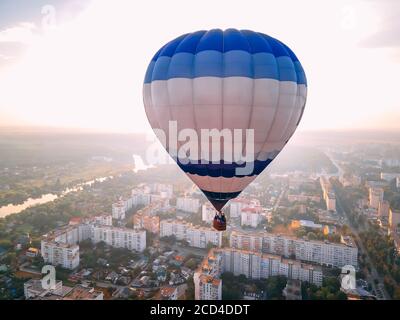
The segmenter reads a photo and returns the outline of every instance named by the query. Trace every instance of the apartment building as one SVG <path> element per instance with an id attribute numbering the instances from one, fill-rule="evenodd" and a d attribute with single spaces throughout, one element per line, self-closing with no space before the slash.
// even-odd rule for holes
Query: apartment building
<path id="1" fill-rule="evenodd" d="M 162 220 L 160 223 L 160 237 L 170 236 L 174 235 L 178 240 L 184 240 L 188 242 L 189 246 L 201 248 L 206 248 L 208 244 L 220 247 L 222 244 L 222 233 L 211 228 L 200 227 L 184 221 L 178 220 L 169 219 L 167 220 Z"/>
<path id="2" fill-rule="evenodd" d="M 341 268 L 345 265 L 352 265 L 357 268 L 358 264 L 357 258 L 358 256 L 358 250 L 354 242 L 340 243 L 333 243 L 322 241 L 314 241 L 283 235 L 272 234 L 264 232 L 256 233 L 232 232 L 230 238 L 230 247 L 238 249 L 248 250 L 265 253 L 281 255 L 288 258 L 292 257 L 299 260 L 316 263 L 323 265 Z"/>
<path id="3" fill-rule="evenodd" d="M 336 196 L 333 190 L 330 182 L 328 178 L 324 176 L 320 176 L 320 183 L 323 193 L 323 197 L 326 204 L 327 210 L 332 211 L 336 211 Z"/>
<path id="4" fill-rule="evenodd" d="M 231 272 L 236 275 L 242 274 L 251 279 L 265 279 L 274 276 L 282 275 L 294 280 L 307 281 L 321 287 L 323 277 L 322 270 L 320 267 L 302 263 L 298 261 L 290 259 L 286 259 L 276 255 L 266 254 L 229 248 L 230 249 L 212 249 L 194 274 L 195 296 L 196 300 L 222 300 L 222 281 L 220 277 L 223 272 Z"/>
<path id="5" fill-rule="evenodd" d="M 200 207 L 200 203 L 199 199 L 195 198 L 185 197 L 178 197 L 177 200 L 176 208 L 181 211 L 191 213 L 197 213 Z"/>
<path id="6" fill-rule="evenodd" d="M 216 210 L 215 209 L 210 203 L 207 203 L 202 205 L 202 221 L 203 221 L 207 223 L 212 223 L 216 214 Z"/>
<path id="7" fill-rule="evenodd" d="M 378 209 L 379 205 L 379 203 L 383 201 L 384 193 L 384 192 L 383 188 L 379 188 L 371 187 L 369 189 L 369 206 L 375 209 Z"/>
<path id="8" fill-rule="evenodd" d="M 255 228 L 261 223 L 262 219 L 262 208 L 258 206 L 256 207 L 246 207 L 241 210 L 241 226 L 247 226 Z"/>
<path id="9" fill-rule="evenodd" d="M 144 212 L 137 212 L 133 217 L 133 223 L 135 228 L 138 228 L 147 230 L 147 231 L 155 234 L 159 234 L 160 230 L 160 217 L 158 216 L 151 215 L 147 214 Z"/>
<path id="10" fill-rule="evenodd" d="M 55 266 L 60 266 L 66 269 L 73 270 L 79 266 L 79 246 L 76 244 L 61 243 L 53 240 L 47 241 L 44 239 L 42 239 L 41 244 L 41 253 L 45 263 L 49 263 Z"/>
<path id="11" fill-rule="evenodd" d="M 146 246 L 146 231 L 144 230 L 133 229 L 125 228 L 121 228 L 106 226 L 95 225 L 93 228 L 93 236 L 92 240 L 95 244 L 102 241 L 111 246 L 118 248 L 125 248 L 131 250 L 135 250 L 141 252 L 145 250 Z"/>

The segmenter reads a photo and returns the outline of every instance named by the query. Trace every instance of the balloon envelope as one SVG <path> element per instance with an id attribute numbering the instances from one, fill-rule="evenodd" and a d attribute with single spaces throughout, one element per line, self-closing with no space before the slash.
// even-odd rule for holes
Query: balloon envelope
<path id="1" fill-rule="evenodd" d="M 206 31 L 200 31 L 183 35 L 166 44 L 155 54 L 148 67 L 145 77 L 143 90 L 145 111 L 152 128 L 164 130 L 168 143 L 170 121 L 176 121 L 178 131 L 188 128 L 194 129 L 200 137 L 202 129 L 237 130 L 253 129 L 254 141 L 250 157 L 253 170 L 244 174 L 238 174 L 238 169 L 250 164 L 224 159 L 225 154 L 222 145 L 217 161 L 206 153 L 195 156 L 189 155 L 190 161 L 185 161 L 177 155 L 177 148 L 166 143 L 165 147 L 180 167 L 202 191 L 218 211 L 230 200 L 234 198 L 265 169 L 282 149 L 296 130 L 304 110 L 307 92 L 307 83 L 305 74 L 301 65 L 295 54 L 284 44 L 276 39 L 264 34 L 247 30 L 228 29 L 224 31 L 217 29 Z M 236 141 L 231 142 L 231 151 L 235 148 Z M 178 149 L 184 142 L 178 142 Z M 212 149 L 213 140 L 208 147 Z"/>

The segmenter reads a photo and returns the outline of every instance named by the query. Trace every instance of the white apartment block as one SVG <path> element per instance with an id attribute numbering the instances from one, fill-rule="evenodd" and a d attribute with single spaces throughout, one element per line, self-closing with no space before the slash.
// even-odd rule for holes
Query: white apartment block
<path id="1" fill-rule="evenodd" d="M 378 216 L 380 217 L 384 217 L 388 218 L 389 217 L 390 205 L 388 201 L 384 200 L 381 202 L 379 202 L 378 209 Z"/>
<path id="2" fill-rule="evenodd" d="M 383 188 L 376 188 L 373 187 L 369 188 L 369 206 L 375 209 L 378 209 L 379 205 L 379 203 L 383 201 L 384 193 L 384 192 Z"/>
<path id="3" fill-rule="evenodd" d="M 346 265 L 351 265 L 357 268 L 358 264 L 357 258 L 358 256 L 358 249 L 350 240 L 347 244 L 337 243 L 332 243 L 321 241 L 311 241 L 288 236 L 272 234 L 264 232 L 258 233 L 246 233 L 232 232 L 230 238 L 230 247 L 240 249 L 280 255 L 288 258 L 293 257 L 298 260 L 316 263 L 322 265 L 341 268 Z"/>
<path id="4" fill-rule="evenodd" d="M 336 196 L 333 190 L 330 182 L 328 178 L 324 176 L 320 176 L 320 183 L 323 193 L 323 197 L 325 201 L 327 209 L 327 210 L 332 211 L 336 211 Z"/>
<path id="5" fill-rule="evenodd" d="M 393 235 L 393 236 L 400 235 L 400 211 L 395 211 L 397 210 L 390 209 L 389 212 L 389 233 Z"/>
<path id="6" fill-rule="evenodd" d="M 217 211 L 215 209 L 211 204 L 207 203 L 202 205 L 202 221 L 203 221 L 207 223 L 212 223 L 216 214 Z"/>
<path id="7" fill-rule="evenodd" d="M 128 210 L 128 207 L 126 202 L 122 200 L 120 200 L 116 203 L 112 204 L 112 218 L 117 220 L 121 220 L 125 219 L 127 210 Z"/>
<path id="8" fill-rule="evenodd" d="M 194 273 L 195 297 L 196 300 L 222 300 L 222 281 L 220 277 L 223 272 L 231 272 L 235 275 L 240 275 L 242 274 L 251 279 L 264 279 L 277 275 L 285 276 L 289 279 L 307 281 L 318 286 L 322 286 L 323 275 L 320 267 L 302 263 L 298 261 L 290 259 L 285 259 L 277 255 L 265 254 L 229 248 L 230 249 L 212 249 L 202 263 L 198 270 Z"/>
<path id="9" fill-rule="evenodd" d="M 175 220 L 170 219 L 166 220 L 162 220 L 160 223 L 160 237 L 172 236 L 173 234 L 177 240 L 184 240 L 188 242 L 189 246 L 201 248 L 206 248 L 209 243 L 213 244 L 212 245 L 220 247 L 222 244 L 222 233 L 211 228 L 199 227 L 181 220 Z"/>
<path id="10" fill-rule="evenodd" d="M 132 189 L 132 195 L 131 197 L 133 206 L 140 206 L 138 205 L 146 206 L 150 204 L 151 202 L 151 194 L 142 192 L 142 191 L 134 189 L 133 191 Z"/>
<path id="11" fill-rule="evenodd" d="M 153 183 L 145 186 L 147 193 L 158 194 L 163 197 L 166 198 L 172 198 L 173 196 L 173 185 L 169 184 L 159 183 Z"/>
<path id="12" fill-rule="evenodd" d="M 251 208 L 260 206 L 260 202 L 256 199 L 248 199 L 241 198 L 237 199 L 234 199 L 229 202 L 230 206 L 230 217 L 233 218 L 237 218 L 241 217 L 241 213 L 243 208 L 249 207 Z"/>
<path id="13" fill-rule="evenodd" d="M 389 173 L 381 172 L 380 176 L 382 180 L 384 180 L 390 182 L 390 181 L 398 178 L 399 176 L 400 178 L 400 173 Z"/>
<path id="14" fill-rule="evenodd" d="M 220 278 L 222 271 L 222 258 L 220 254 L 215 254 L 215 250 L 210 250 L 209 254 L 204 259 L 198 270 L 194 273 L 193 278 L 194 283 L 195 287 L 195 300 L 222 300 L 222 281 Z"/>
<path id="15" fill-rule="evenodd" d="M 110 226 L 93 226 L 93 236 L 92 240 L 95 244 L 102 241 L 109 245 L 113 247 L 120 248 L 125 248 L 131 250 L 135 250 L 139 252 L 143 252 L 146 247 L 146 231 L 144 230 L 133 229 L 112 227 Z"/>
<path id="16" fill-rule="evenodd" d="M 253 279 L 264 279 L 277 275 L 285 276 L 289 279 L 307 281 L 318 286 L 322 286 L 322 270 L 320 267 L 302 263 L 296 260 L 283 258 L 277 255 L 265 254 L 254 252 L 229 248 L 229 249 L 220 250 L 220 254 L 222 255 L 222 272 L 231 272 L 236 275 L 244 274 L 247 277 Z"/>
<path id="17" fill-rule="evenodd" d="M 261 207 L 247 207 L 242 209 L 241 214 L 241 226 L 249 226 L 255 228 L 260 224 L 262 220 L 262 216 L 261 214 L 262 212 Z"/>
<path id="18" fill-rule="evenodd" d="M 142 230 L 113 227 L 111 215 L 102 215 L 84 219 L 81 224 L 74 224 L 54 230 L 43 236 L 41 243 L 41 253 L 45 262 L 57 266 L 61 266 L 67 269 L 75 269 L 79 264 L 79 242 L 89 239 L 96 243 L 100 241 L 104 241 L 108 244 L 115 247 L 123 247 L 132 250 L 143 251 L 146 247 L 146 232 Z"/>
<path id="19" fill-rule="evenodd" d="M 42 280 L 40 279 L 31 279 L 24 283 L 24 295 L 26 300 L 35 298 L 39 296 L 44 296 L 50 294 L 59 295 L 60 297 L 63 293 L 63 286 L 62 281 L 56 281 L 55 286 L 53 289 L 44 289 L 42 285 Z"/>
<path id="20" fill-rule="evenodd" d="M 336 197 L 334 193 L 333 192 L 329 192 L 326 196 L 326 198 L 325 198 L 327 210 L 332 211 L 336 211 Z"/>
<path id="21" fill-rule="evenodd" d="M 42 238 L 41 245 L 41 253 L 45 263 L 49 263 L 55 266 L 60 266 L 64 268 L 73 270 L 79 266 L 79 246 L 76 244 L 61 243 L 53 240 L 47 241 Z"/>
<path id="22" fill-rule="evenodd" d="M 178 197 L 177 200 L 176 208 L 181 211 L 191 213 L 197 213 L 200 207 L 200 203 L 199 199 L 186 197 Z"/>
<path id="23" fill-rule="evenodd" d="M 100 215 L 92 217 L 90 222 L 92 222 L 95 224 L 108 226 L 112 226 L 112 215 L 106 214 L 102 215 Z"/>

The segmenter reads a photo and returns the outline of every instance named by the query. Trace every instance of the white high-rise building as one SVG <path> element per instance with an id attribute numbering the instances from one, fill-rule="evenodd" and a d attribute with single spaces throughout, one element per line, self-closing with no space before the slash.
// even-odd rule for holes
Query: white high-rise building
<path id="1" fill-rule="evenodd" d="M 384 192 L 383 188 L 376 188 L 373 187 L 369 188 L 369 203 L 370 207 L 375 208 L 373 209 L 378 209 L 379 205 L 379 203 L 383 201 L 384 193 Z"/>
<path id="2" fill-rule="evenodd" d="M 262 220 L 262 216 L 261 214 L 262 212 L 261 207 L 246 207 L 241 210 L 241 225 L 244 226 L 249 226 L 255 228 L 260 224 Z"/>
<path id="3" fill-rule="evenodd" d="M 381 179 L 389 182 L 392 180 L 397 179 L 399 176 L 400 178 L 400 173 L 389 173 L 381 172 L 380 177 L 381 175 Z"/>
<path id="4" fill-rule="evenodd" d="M 79 246 L 76 244 L 72 244 L 56 242 L 52 240 L 48 241 L 42 239 L 41 244 L 41 253 L 45 263 L 49 263 L 55 266 L 60 266 L 64 268 L 73 270 L 79 266 Z"/>
<path id="5" fill-rule="evenodd" d="M 112 204 L 112 218 L 117 220 L 121 220 L 125 219 L 127 210 L 127 206 L 125 202 L 126 201 L 121 200 L 116 203 Z"/>
<path id="6" fill-rule="evenodd" d="M 230 208 L 230 217 L 233 218 L 237 218 L 241 217 L 241 213 L 243 208 L 251 208 L 258 207 L 260 206 L 260 202 L 256 199 L 252 199 L 238 198 L 239 199 L 234 199 L 229 202 Z"/>
<path id="7" fill-rule="evenodd" d="M 144 193 L 139 190 L 134 189 L 133 191 L 132 189 L 132 194 L 131 198 L 132 200 L 133 206 L 137 206 L 141 205 L 146 206 L 150 204 L 151 202 L 151 194 L 147 193 Z"/>
<path id="8" fill-rule="evenodd" d="M 162 220 L 160 223 L 160 237 L 175 236 L 177 240 L 184 240 L 188 242 L 189 246 L 201 248 L 206 248 L 208 244 L 220 247 L 222 244 L 222 233 L 211 228 L 199 227 L 181 220 L 175 220 L 169 219 L 167 220 Z"/>
<path id="9" fill-rule="evenodd" d="M 93 228 L 93 236 L 92 240 L 95 244 L 102 241 L 109 245 L 113 247 L 120 248 L 126 248 L 130 250 L 135 250 L 141 252 L 145 250 L 146 246 L 146 231 L 142 230 L 125 228 L 120 228 L 108 226 L 99 226 L 95 225 Z"/>
<path id="10" fill-rule="evenodd" d="M 389 233 L 393 235 L 394 236 L 399 236 L 400 234 L 400 211 L 391 209 L 389 211 Z"/>
<path id="11" fill-rule="evenodd" d="M 26 300 L 35 298 L 39 296 L 45 296 L 49 294 L 53 294 L 55 295 L 62 296 L 63 292 L 63 286 L 62 281 L 56 281 L 55 286 L 54 288 L 47 289 L 43 288 L 42 281 L 41 279 L 31 279 L 24 283 L 24 295 Z"/>
<path id="12" fill-rule="evenodd" d="M 91 218 L 94 224 L 109 226 L 112 226 L 112 215 L 108 214 L 104 214 L 102 215 L 98 215 Z"/>
<path id="13" fill-rule="evenodd" d="M 378 210 L 378 216 L 381 218 L 388 218 L 389 216 L 390 205 L 388 201 L 384 200 L 380 202 L 379 201 Z"/>
<path id="14" fill-rule="evenodd" d="M 222 300 L 222 281 L 220 277 L 223 272 L 231 272 L 235 275 L 244 275 L 248 278 L 253 279 L 265 279 L 270 277 L 279 275 L 284 276 L 290 279 L 305 281 L 309 282 L 318 286 L 322 286 L 323 274 L 321 268 L 310 264 L 306 264 L 296 260 L 282 258 L 281 256 L 228 248 L 226 249 L 212 249 L 204 259 L 201 265 L 195 273 L 193 278 L 195 287 L 195 300 Z"/>
<path id="15" fill-rule="evenodd" d="M 191 213 L 197 213 L 200 207 L 200 203 L 199 199 L 186 197 L 178 197 L 177 200 L 176 208 L 181 211 Z"/>
<path id="16" fill-rule="evenodd" d="M 320 176 L 320 183 L 323 193 L 323 197 L 325 201 L 327 209 L 327 210 L 332 211 L 336 211 L 336 196 L 333 190 L 330 182 L 328 178 L 324 176 Z"/>
<path id="17" fill-rule="evenodd" d="M 202 205 L 202 221 L 206 222 L 207 223 L 212 223 L 217 212 L 213 206 L 209 203 L 207 203 Z"/>
<path id="18" fill-rule="evenodd" d="M 204 258 L 203 262 L 193 276 L 193 279 L 195 287 L 195 300 L 222 300 L 222 280 L 219 278 L 222 272 L 222 258 L 219 254 L 215 254 L 215 250 L 210 250 L 208 256 Z"/>
<path id="19" fill-rule="evenodd" d="M 288 258 L 293 257 L 298 260 L 306 261 L 320 264 L 321 265 L 331 266 L 340 268 L 346 265 L 351 265 L 358 268 L 358 250 L 353 241 L 347 241 L 346 244 L 342 243 L 332 243 L 320 241 L 312 241 L 289 236 L 272 234 L 265 232 L 254 233 L 232 232 L 230 238 L 230 247 L 240 249 L 280 255 Z"/>

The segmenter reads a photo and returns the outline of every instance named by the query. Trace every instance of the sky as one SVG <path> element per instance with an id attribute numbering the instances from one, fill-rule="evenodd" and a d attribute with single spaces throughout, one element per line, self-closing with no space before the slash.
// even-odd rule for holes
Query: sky
<path id="1" fill-rule="evenodd" d="M 288 1 L 283 0 L 237 1 L 212 0 L 188 1 L 74 0 L 67 1 L 57 0 L 0 0 L 0 126 L 43 126 L 73 128 L 85 128 L 104 131 L 129 132 L 146 132 L 150 130 L 142 103 L 142 87 L 145 70 L 154 53 L 165 43 L 182 34 L 202 29 L 221 28 L 250 29 L 268 34 L 286 43 L 296 54 L 304 67 L 308 81 L 308 95 L 306 108 L 299 130 L 344 129 L 398 129 L 400 121 L 399 77 L 400 73 L 400 0 L 348 0 L 322 1 L 318 0 Z"/>

